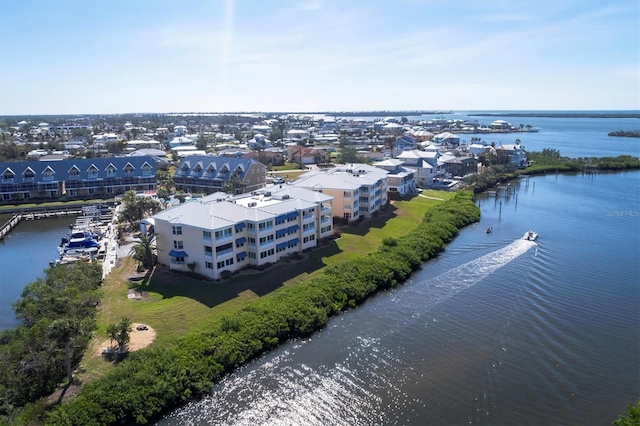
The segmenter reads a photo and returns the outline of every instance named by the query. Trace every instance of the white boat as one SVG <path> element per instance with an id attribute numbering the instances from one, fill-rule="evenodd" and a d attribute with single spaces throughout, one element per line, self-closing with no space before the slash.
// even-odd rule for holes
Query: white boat
<path id="1" fill-rule="evenodd" d="M 534 231 L 526 231 L 522 239 L 530 241 L 535 241 L 538 237 L 538 233 Z"/>

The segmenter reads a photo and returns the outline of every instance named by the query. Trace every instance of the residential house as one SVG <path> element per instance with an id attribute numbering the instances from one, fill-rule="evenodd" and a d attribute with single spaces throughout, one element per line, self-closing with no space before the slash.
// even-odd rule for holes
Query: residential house
<path id="1" fill-rule="evenodd" d="M 262 190 L 247 194 L 235 196 L 219 193 L 212 194 L 194 202 L 185 203 L 163 211 L 153 216 L 158 262 L 168 266 L 171 270 L 192 271 L 212 279 L 224 278 L 239 270 L 250 266 L 259 267 L 274 263 L 292 254 L 316 247 L 320 239 L 331 237 L 333 232 L 331 206 L 333 197 L 306 189 L 288 187 L 278 191 Z"/>
<path id="2" fill-rule="evenodd" d="M 406 168 L 403 165 L 403 161 L 398 159 L 388 159 L 373 164 L 374 166 L 385 170 L 389 172 L 386 178 L 389 193 L 396 193 L 402 196 L 407 194 L 416 192 L 415 170 Z"/>
<path id="3" fill-rule="evenodd" d="M 458 146 L 460 143 L 460 136 L 449 132 L 444 132 L 434 136 L 433 141 L 434 144 L 445 145 L 449 145 Z"/>
<path id="4" fill-rule="evenodd" d="M 81 199 L 91 197 L 111 197 L 130 190 L 147 191 L 156 190 L 156 165 L 152 157 L 148 156 L 135 157 L 76 159 L 69 159 L 50 161 L 0 162 L 0 202 L 5 203 L 21 202 L 32 199 L 57 199 L 61 197 Z"/>
<path id="5" fill-rule="evenodd" d="M 326 169 L 310 171 L 302 175 L 289 185 L 311 189 L 332 196 L 334 200 L 332 204 L 333 216 L 341 218 L 351 222 L 358 220 L 362 217 L 369 218 L 387 204 L 387 171 L 379 168 L 364 164 L 348 164 Z"/>
<path id="6" fill-rule="evenodd" d="M 518 167 L 526 167 L 528 161 L 526 155 L 524 148 L 518 143 L 514 144 L 509 144 L 496 146 L 495 149 L 498 156 L 506 155 L 509 159 L 509 163 Z"/>
<path id="7" fill-rule="evenodd" d="M 227 184 L 234 180 L 242 183 L 242 187 L 235 188 L 237 193 L 254 191 L 266 185 L 266 165 L 252 159 L 234 157 L 199 155 L 185 157 L 177 168 L 173 179 L 177 189 L 187 192 L 193 192 L 209 194 L 224 190 Z"/>
<path id="8" fill-rule="evenodd" d="M 416 139 L 408 135 L 402 135 L 396 139 L 393 150 L 392 157 L 396 157 L 399 154 L 406 150 L 411 150 L 416 148 Z"/>
<path id="9" fill-rule="evenodd" d="M 304 165 L 323 163 L 328 162 L 329 158 L 325 150 L 318 149 L 313 147 L 307 147 L 295 144 L 287 147 L 287 157 L 288 161 Z"/>
<path id="10" fill-rule="evenodd" d="M 415 176 L 416 186 L 423 188 L 429 188 L 433 183 L 433 179 L 439 174 L 440 170 L 438 163 L 438 159 L 441 155 L 438 150 L 433 150 L 423 151 L 415 149 L 416 150 L 404 151 L 396 158 L 403 162 L 402 164 L 405 168 L 415 170 Z"/>
<path id="11" fill-rule="evenodd" d="M 472 156 L 458 156 L 446 154 L 439 158 L 438 162 L 440 165 L 442 170 L 448 175 L 461 177 L 470 174 L 477 173 L 477 166 L 478 162 L 476 157 Z"/>
<path id="12" fill-rule="evenodd" d="M 266 167 L 280 166 L 285 164 L 285 158 L 283 150 L 279 148 L 270 148 L 260 151 L 253 151 L 243 154 L 241 158 L 248 158 L 263 163 Z"/>

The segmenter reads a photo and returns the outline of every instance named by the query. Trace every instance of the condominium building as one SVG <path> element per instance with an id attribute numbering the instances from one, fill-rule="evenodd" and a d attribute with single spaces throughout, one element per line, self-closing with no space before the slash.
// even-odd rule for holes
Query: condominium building
<path id="1" fill-rule="evenodd" d="M 197 201 L 185 203 L 158 213 L 152 217 L 156 241 L 158 263 L 169 266 L 171 270 L 187 271 L 191 270 L 210 279 L 219 279 L 248 266 L 258 266 L 274 263 L 291 254 L 315 247 L 320 239 L 332 236 L 332 196 L 301 188 L 287 186 L 276 190 L 265 189 L 246 194 L 233 196 L 220 192 L 211 194 Z"/>
<path id="2" fill-rule="evenodd" d="M 130 190 L 141 191 L 152 191 L 156 189 L 156 163 L 151 156 L 140 156 L 136 157 L 127 157 L 72 159 L 49 161 L 0 162 L 0 202 L 9 203 L 21 202 L 32 199 L 58 199 L 62 197 L 66 199 L 96 197 L 111 197 Z"/>
<path id="3" fill-rule="evenodd" d="M 254 159 L 220 156 L 195 155 L 186 157 L 179 165 L 173 178 L 177 189 L 189 192 L 195 192 L 208 194 L 226 190 L 225 185 L 233 184 L 236 193 L 251 192 L 266 186 L 266 166 Z"/>
<path id="4" fill-rule="evenodd" d="M 365 164 L 348 164 L 325 170 L 313 170 L 302 175 L 290 185 L 314 190 L 332 196 L 334 200 L 332 206 L 334 217 L 340 217 L 350 222 L 357 221 L 360 217 L 369 218 L 387 204 L 387 194 L 388 188 L 386 179 L 389 171 Z"/>

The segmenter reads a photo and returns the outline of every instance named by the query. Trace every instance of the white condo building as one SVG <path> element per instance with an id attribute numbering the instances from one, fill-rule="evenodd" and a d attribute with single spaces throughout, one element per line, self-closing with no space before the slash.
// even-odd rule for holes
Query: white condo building
<path id="1" fill-rule="evenodd" d="M 153 216 L 158 262 L 168 266 L 171 270 L 188 271 L 193 268 L 194 272 L 212 279 L 219 279 L 247 266 L 258 266 L 276 262 L 285 256 L 315 247 L 320 239 L 332 236 L 332 197 L 322 193 L 301 188 L 288 186 L 274 190 L 268 188 L 248 194 L 233 196 L 223 193 L 215 193 L 193 202 L 188 202 L 166 210 Z"/>
<path id="2" fill-rule="evenodd" d="M 387 193 L 388 189 L 387 180 L 388 171 L 365 164 L 350 164 L 335 167 L 331 169 L 310 171 L 302 175 L 295 181 L 290 184 L 292 186 L 311 189 L 333 197 L 332 207 L 334 216 L 346 219 L 350 222 L 356 221 L 361 217 L 369 218 L 387 204 Z"/>

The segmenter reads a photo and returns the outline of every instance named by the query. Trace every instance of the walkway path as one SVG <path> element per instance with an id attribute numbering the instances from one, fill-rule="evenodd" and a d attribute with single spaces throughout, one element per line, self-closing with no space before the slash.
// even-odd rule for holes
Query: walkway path
<path id="1" fill-rule="evenodd" d="M 434 200 L 444 201 L 446 200 L 441 198 L 430 196 L 424 195 L 422 194 L 417 194 L 421 197 Z"/>

